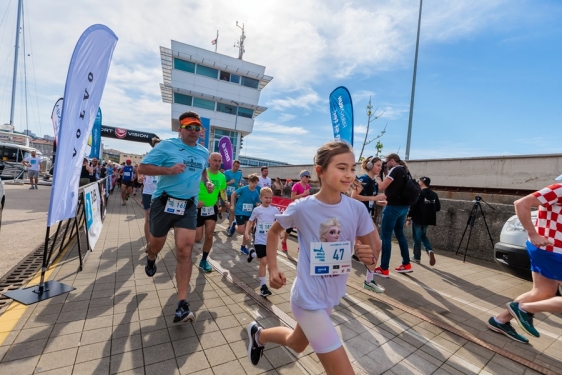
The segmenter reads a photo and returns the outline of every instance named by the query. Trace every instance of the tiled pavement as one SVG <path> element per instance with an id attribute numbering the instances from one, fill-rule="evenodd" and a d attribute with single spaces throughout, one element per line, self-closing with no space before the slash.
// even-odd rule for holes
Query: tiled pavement
<path id="1" fill-rule="evenodd" d="M 258 289 L 257 262 L 249 263 L 238 254 L 239 241 L 226 237 L 223 227 L 218 226 L 211 257 L 217 267 L 228 272 L 204 274 L 194 267 L 188 303 L 197 314 L 196 323 L 172 324 L 176 301 L 174 272 L 175 260 L 172 234 L 157 263 L 158 271 L 153 279 L 146 277 L 144 270 L 143 212 L 135 197 L 123 208 L 115 194 L 111 198 L 102 234 L 95 250 L 88 255 L 83 272 L 78 272 L 77 251 L 75 245 L 53 269 L 50 278 L 76 287 L 75 291 L 27 307 L 14 302 L 0 318 L 0 374 L 179 374 L 320 374 L 322 370 L 317 358 L 310 348 L 299 355 L 283 347 L 268 345 L 258 367 L 253 367 L 247 358 L 247 337 L 245 328 L 250 321 L 256 319 L 265 326 L 293 323 L 289 305 L 290 285 L 274 292 L 267 304 L 253 293 L 248 293 L 233 283 L 232 278 L 248 289 Z M 539 373 L 507 357 L 514 355 L 535 365 L 543 372 L 562 373 L 562 320 L 559 315 L 537 314 L 536 319 L 541 339 L 531 339 L 531 345 L 523 345 L 488 330 L 484 322 L 515 296 L 529 289 L 531 284 L 496 270 L 492 265 L 470 259 L 465 265 L 458 257 L 438 253 L 437 266 L 414 265 L 415 272 L 406 276 L 392 273 L 390 279 L 377 281 L 388 289 L 385 295 L 377 295 L 360 289 L 365 269 L 357 263 L 349 280 L 348 293 L 333 313 L 333 320 L 358 373 L 379 374 L 531 374 Z M 295 261 L 280 254 L 280 267 L 284 270 L 290 284 L 295 276 Z M 296 242 L 289 245 L 289 253 L 296 258 Z M 197 243 L 193 260 L 198 264 L 200 247 Z M 392 263 L 399 264 L 398 250 L 394 249 Z"/>

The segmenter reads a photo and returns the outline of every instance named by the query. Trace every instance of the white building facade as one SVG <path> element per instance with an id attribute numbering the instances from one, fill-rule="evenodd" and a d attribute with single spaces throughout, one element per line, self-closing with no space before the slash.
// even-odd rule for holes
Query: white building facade
<path id="1" fill-rule="evenodd" d="M 265 67 L 242 60 L 172 40 L 171 48 L 160 47 L 164 83 L 160 84 L 163 101 L 171 104 L 171 128 L 176 131 L 179 126 L 178 116 L 187 111 L 195 111 L 204 119 L 208 119 L 210 126 L 208 145 L 210 152 L 217 151 L 219 140 L 224 136 L 228 136 L 232 142 L 235 159 L 239 156 L 242 137 L 252 132 L 255 118 L 268 108 L 259 105 L 259 99 L 262 89 L 274 78 L 265 74 Z"/>

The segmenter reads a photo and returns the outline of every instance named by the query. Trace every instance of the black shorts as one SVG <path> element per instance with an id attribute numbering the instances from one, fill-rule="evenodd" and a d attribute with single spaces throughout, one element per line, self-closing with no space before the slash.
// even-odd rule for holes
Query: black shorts
<path id="1" fill-rule="evenodd" d="M 196 229 L 197 219 L 197 209 L 192 200 L 188 208 L 186 208 L 183 215 L 179 215 L 164 212 L 165 205 L 159 197 L 152 200 L 150 211 L 150 218 L 149 222 L 150 226 L 150 232 L 152 236 L 157 238 L 166 236 L 170 229 L 175 228 L 182 228 L 194 230 Z"/>
<path id="2" fill-rule="evenodd" d="M 217 216 L 218 210 L 217 205 L 213 206 L 214 211 L 214 215 L 205 216 L 201 216 L 201 208 L 197 208 L 197 227 L 200 227 L 204 225 L 207 220 L 211 220 L 216 222 L 218 218 Z"/>
<path id="3" fill-rule="evenodd" d="M 149 210 L 151 206 L 152 196 L 152 194 L 144 194 L 143 192 L 142 197 L 142 202 L 144 210 Z"/>
<path id="4" fill-rule="evenodd" d="M 132 187 L 133 183 L 133 181 L 122 180 L 121 182 L 123 186 L 124 185 L 128 187 Z"/>
<path id="5" fill-rule="evenodd" d="M 257 258 L 260 259 L 264 257 L 266 257 L 266 245 L 255 244 L 254 246 L 256 253 Z"/>
<path id="6" fill-rule="evenodd" d="M 288 234 L 292 233 L 293 232 L 293 228 L 292 227 L 287 229 L 284 231 Z"/>
<path id="7" fill-rule="evenodd" d="M 241 226 L 246 224 L 246 223 L 250 218 L 250 216 L 239 215 L 235 215 L 235 221 L 238 226 Z"/>

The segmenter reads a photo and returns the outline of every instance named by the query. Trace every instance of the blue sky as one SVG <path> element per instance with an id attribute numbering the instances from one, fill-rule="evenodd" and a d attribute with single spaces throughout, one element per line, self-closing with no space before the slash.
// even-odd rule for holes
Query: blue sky
<path id="1" fill-rule="evenodd" d="M 158 85 L 162 80 L 159 46 L 169 47 L 171 39 L 213 50 L 210 42 L 220 31 L 218 52 L 236 57 L 237 51 L 232 46 L 240 33 L 234 22 L 244 22 L 247 34 L 245 59 L 266 66 L 266 73 L 275 78 L 262 92 L 260 104 L 269 108 L 256 119 L 253 133 L 245 138 L 242 154 L 300 164 L 310 163 L 316 149 L 332 137 L 327 95 L 337 86 L 346 86 L 351 92 L 355 107 L 355 146 L 358 156 L 365 133 L 365 109 L 370 96 L 374 107 L 385 114 L 372 124 L 371 138 L 386 125 L 387 133 L 381 138 L 385 152 L 405 152 L 419 1 L 415 0 L 391 1 L 360 1 L 310 0 L 274 2 L 216 0 L 211 2 L 162 0 L 157 8 L 152 1 L 114 1 L 106 0 L 73 2 L 53 0 L 47 2 L 26 1 L 28 68 L 29 129 L 39 134 L 52 134 L 50 115 L 53 104 L 62 95 L 71 53 L 80 34 L 91 24 L 102 23 L 113 29 L 119 38 L 101 105 L 105 125 L 148 131 L 170 138 L 170 105 L 162 102 Z M 423 8 L 410 159 L 553 153 L 560 153 L 562 65 L 562 3 L 558 1 L 502 1 L 426 1 Z M 0 5 L 0 56 L 7 56 L 0 63 L 0 123 L 8 122 L 16 0 L 10 0 Z M 147 145 L 105 139 L 106 146 L 127 152 L 142 153 L 148 151 Z M 16 122 L 17 130 L 24 130 L 23 95 L 19 94 Z M 364 154 L 374 154 L 374 145 L 369 145 Z"/>

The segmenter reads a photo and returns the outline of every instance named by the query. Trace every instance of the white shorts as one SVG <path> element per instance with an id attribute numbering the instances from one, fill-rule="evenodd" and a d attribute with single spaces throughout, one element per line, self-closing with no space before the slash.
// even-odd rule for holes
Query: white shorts
<path id="1" fill-rule="evenodd" d="M 330 318 L 332 310 L 330 307 L 322 310 L 305 310 L 291 302 L 291 308 L 294 316 L 297 322 L 304 332 L 306 337 L 314 351 L 318 354 L 322 354 L 331 352 L 342 346 L 342 344 L 333 323 Z"/>

